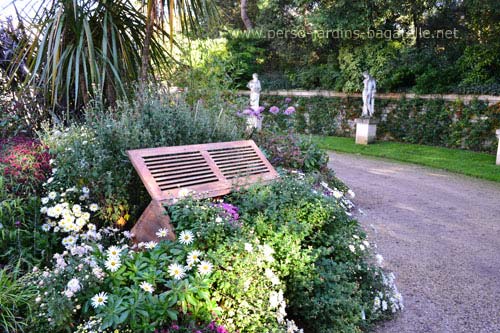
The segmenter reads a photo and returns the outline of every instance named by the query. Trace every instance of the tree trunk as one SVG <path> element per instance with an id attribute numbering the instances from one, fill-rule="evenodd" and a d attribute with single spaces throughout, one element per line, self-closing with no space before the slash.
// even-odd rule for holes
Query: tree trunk
<path id="1" fill-rule="evenodd" d="M 155 21 L 155 11 L 154 4 L 148 2 L 147 17 L 146 26 L 146 30 L 144 43 L 142 51 L 142 61 L 141 68 L 140 79 L 142 83 L 146 82 L 148 78 L 148 72 L 150 60 L 150 47 Z"/>
<path id="2" fill-rule="evenodd" d="M 247 31 L 253 29 L 253 25 L 248 16 L 247 9 L 247 0 L 241 0 L 240 11 L 241 9 L 241 17 Z"/>

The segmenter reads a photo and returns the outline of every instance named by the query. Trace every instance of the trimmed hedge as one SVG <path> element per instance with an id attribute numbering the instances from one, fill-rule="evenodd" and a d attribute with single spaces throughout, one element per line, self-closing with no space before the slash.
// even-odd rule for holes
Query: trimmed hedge
<path id="1" fill-rule="evenodd" d="M 451 102 L 440 99 L 429 100 L 419 99 L 404 99 L 398 100 L 376 100 L 375 117 L 381 119 L 377 134 L 380 140 L 390 140 L 403 142 L 494 153 L 497 148 L 496 129 L 500 128 L 500 104 L 489 106 L 487 102 L 475 100 L 466 105 L 461 101 Z M 294 128 L 300 133 L 335 136 L 355 136 L 354 119 L 360 116 L 362 107 L 361 98 L 295 97 L 292 103 L 297 111 L 294 121 Z M 283 96 L 264 96 L 262 99 L 265 106 L 278 105 L 283 104 Z"/>

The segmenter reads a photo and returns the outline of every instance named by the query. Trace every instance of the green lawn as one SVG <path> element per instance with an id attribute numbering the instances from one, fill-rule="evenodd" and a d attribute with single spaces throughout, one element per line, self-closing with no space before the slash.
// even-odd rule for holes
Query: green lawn
<path id="1" fill-rule="evenodd" d="M 356 145 L 353 138 L 335 137 L 313 136 L 313 141 L 317 143 L 322 149 L 340 152 L 359 154 L 384 158 L 427 166 L 462 174 L 499 182 L 500 182 L 500 166 L 495 166 L 495 156 L 483 153 L 479 153 L 461 150 L 412 144 L 392 142 L 379 142 L 367 146 L 363 145 Z"/>

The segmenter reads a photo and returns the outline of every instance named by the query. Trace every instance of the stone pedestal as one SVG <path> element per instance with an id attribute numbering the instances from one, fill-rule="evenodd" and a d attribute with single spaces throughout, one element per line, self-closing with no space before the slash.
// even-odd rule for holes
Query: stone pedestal
<path id="1" fill-rule="evenodd" d="M 497 153 L 496 164 L 496 165 L 500 165 L 500 129 L 499 129 L 497 130 L 496 131 L 496 135 L 499 140 Z"/>
<path id="2" fill-rule="evenodd" d="M 379 121 L 375 119 L 371 118 L 355 118 L 356 126 L 356 137 L 355 144 L 361 144 L 366 145 L 375 142 L 376 138 L 377 125 Z"/>

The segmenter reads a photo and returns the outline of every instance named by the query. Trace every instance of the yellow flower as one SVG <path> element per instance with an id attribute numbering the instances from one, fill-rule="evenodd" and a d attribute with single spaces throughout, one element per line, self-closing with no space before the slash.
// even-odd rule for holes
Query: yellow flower
<path id="1" fill-rule="evenodd" d="M 126 219 L 125 221 L 124 217 L 120 217 L 117 221 L 116 223 L 119 227 L 123 227 L 126 223 Z"/>

